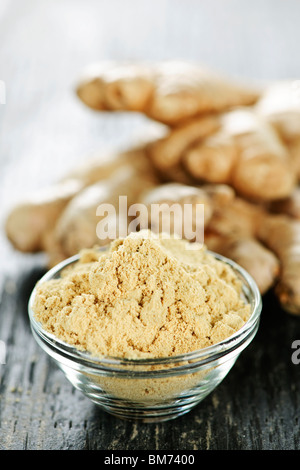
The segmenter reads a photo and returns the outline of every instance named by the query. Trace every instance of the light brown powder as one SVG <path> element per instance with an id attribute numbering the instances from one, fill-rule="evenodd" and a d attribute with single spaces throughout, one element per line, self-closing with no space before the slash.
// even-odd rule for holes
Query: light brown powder
<path id="1" fill-rule="evenodd" d="M 223 340 L 238 330 L 249 318 L 250 308 L 241 298 L 241 284 L 232 269 L 226 264 L 217 260 L 200 245 L 193 244 L 193 250 L 187 241 L 174 238 L 170 239 L 147 231 L 142 231 L 112 243 L 107 251 L 89 250 L 82 251 L 79 262 L 71 267 L 67 268 L 60 279 L 47 281 L 38 285 L 33 309 L 36 320 L 40 321 L 45 329 L 69 344 L 98 356 L 105 355 L 130 358 L 147 358 L 172 356 L 203 348 Z"/>

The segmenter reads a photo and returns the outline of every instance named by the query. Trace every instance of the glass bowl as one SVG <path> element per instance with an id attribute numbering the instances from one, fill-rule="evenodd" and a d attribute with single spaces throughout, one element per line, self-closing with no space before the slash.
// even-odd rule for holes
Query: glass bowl
<path id="1" fill-rule="evenodd" d="M 249 319 L 240 330 L 220 343 L 182 355 L 156 359 L 127 359 L 112 357 L 92 357 L 89 353 L 80 351 L 62 341 L 43 329 L 40 323 L 35 320 L 32 306 L 36 291 L 36 286 L 33 290 L 29 300 L 29 317 L 33 336 L 42 349 L 52 358 L 72 385 L 107 412 L 120 418 L 148 422 L 157 422 L 173 419 L 188 412 L 216 388 L 228 373 L 241 353 L 253 339 L 258 329 L 262 305 L 261 297 L 257 285 L 249 274 L 234 262 L 215 253 L 210 252 L 218 259 L 230 265 L 242 283 L 243 298 L 251 305 L 251 314 Z M 78 260 L 77 255 L 60 263 L 45 274 L 39 282 L 60 278 L 61 271 Z"/>

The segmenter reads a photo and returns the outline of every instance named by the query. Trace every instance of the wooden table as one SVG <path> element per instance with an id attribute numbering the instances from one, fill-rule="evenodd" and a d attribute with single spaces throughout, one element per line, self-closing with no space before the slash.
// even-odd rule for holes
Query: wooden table
<path id="1" fill-rule="evenodd" d="M 130 143 L 134 136 L 143 132 L 148 123 L 141 115 L 98 115 L 84 108 L 74 96 L 73 84 L 83 67 L 90 62 L 105 58 L 128 59 L 152 59 L 179 58 L 196 59 L 234 76 L 258 80 L 300 77 L 299 49 L 300 31 L 298 25 L 300 6 L 298 1 L 260 0 L 212 0 L 208 2 L 171 0 L 112 0 L 2 1 L 0 5 L 0 78 L 6 86 L 6 104 L 0 104 L 1 220 L 2 225 L 10 207 L 30 191 L 49 184 L 93 152 Z M 5 450 L 67 450 L 180 450 L 231 449 L 300 450 L 299 412 L 300 365 L 292 363 L 292 342 L 300 338 L 300 319 L 282 312 L 272 294 L 265 297 L 260 330 L 254 340 L 219 387 L 190 413 L 173 421 L 157 424 L 140 424 L 119 420 L 103 412 L 72 388 L 58 369 L 51 363 L 32 338 L 27 316 L 27 301 L 34 284 L 45 271 L 44 254 L 20 254 L 12 248 L 1 230 L 0 250 L 0 285 L 1 289 L 0 344 L 5 347 L 5 364 L 0 365 L 0 449 Z"/>

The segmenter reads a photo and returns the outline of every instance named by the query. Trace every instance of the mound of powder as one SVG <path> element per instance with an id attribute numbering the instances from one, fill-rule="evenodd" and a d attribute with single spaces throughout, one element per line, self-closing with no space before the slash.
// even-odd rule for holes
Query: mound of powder
<path id="1" fill-rule="evenodd" d="M 214 258 L 204 247 L 193 244 L 193 250 L 188 246 L 189 242 L 175 238 L 170 239 L 147 231 L 131 234 L 124 239 L 113 241 L 106 251 L 92 250 L 85 250 L 81 252 L 79 261 L 65 269 L 61 278 L 38 283 L 33 306 L 34 317 L 42 324 L 43 328 L 65 342 L 96 356 L 105 355 L 132 358 L 147 358 L 172 356 L 203 348 L 225 339 L 241 328 L 250 316 L 250 308 L 241 297 L 241 284 L 234 272 L 228 265 Z"/>

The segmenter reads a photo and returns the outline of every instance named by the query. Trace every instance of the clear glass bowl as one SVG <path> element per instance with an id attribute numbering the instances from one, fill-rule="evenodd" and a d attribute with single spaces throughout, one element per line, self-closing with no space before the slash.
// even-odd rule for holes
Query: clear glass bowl
<path id="1" fill-rule="evenodd" d="M 241 353 L 253 339 L 258 329 L 262 305 L 261 297 L 258 288 L 250 275 L 236 263 L 222 256 L 212 253 L 216 258 L 230 265 L 243 284 L 243 296 L 251 306 L 251 316 L 241 329 L 226 340 L 209 347 L 178 356 L 155 359 L 123 359 L 112 357 L 93 357 L 86 352 L 82 352 L 58 339 L 43 329 L 40 323 L 36 321 L 31 307 L 36 293 L 35 287 L 29 301 L 29 317 L 34 338 L 41 347 L 57 364 L 71 383 L 85 395 L 109 413 L 120 418 L 138 420 L 145 422 L 158 422 L 175 418 L 189 411 L 203 400 L 210 392 L 216 388 L 228 373 Z M 43 276 L 40 282 L 59 278 L 62 270 L 78 260 L 78 256 L 74 256 L 57 265 Z"/>

